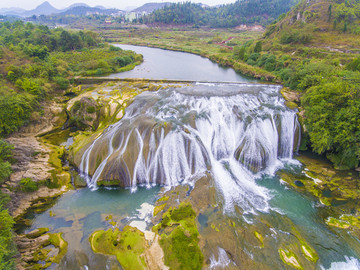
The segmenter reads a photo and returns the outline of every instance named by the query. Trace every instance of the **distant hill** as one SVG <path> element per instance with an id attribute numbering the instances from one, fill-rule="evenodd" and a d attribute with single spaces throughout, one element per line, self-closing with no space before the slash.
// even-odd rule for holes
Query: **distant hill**
<path id="1" fill-rule="evenodd" d="M 98 5 L 94 7 L 97 8 L 98 8 L 103 10 L 108 9 L 103 6 L 99 5 Z"/>
<path id="2" fill-rule="evenodd" d="M 90 13 L 94 13 L 109 14 L 115 13 L 119 11 L 120 10 L 114 9 L 105 9 L 97 7 L 81 6 L 78 6 L 71 8 L 57 14 L 60 15 L 71 15 L 82 16 L 86 15 Z"/>
<path id="3" fill-rule="evenodd" d="M 73 8 L 82 6 L 87 7 L 88 7 L 90 6 L 85 3 L 75 3 L 73 4 L 68 7 L 64 9 L 63 10 L 63 11 Z"/>
<path id="4" fill-rule="evenodd" d="M 239 0 L 234 3 L 220 6 L 221 7 L 210 7 L 197 3 L 186 2 L 170 4 L 160 9 L 156 10 L 145 20 L 150 23 L 177 24 L 191 24 L 201 26 L 205 25 L 212 27 L 234 27 L 243 24 L 257 24 L 266 25 L 276 19 L 280 14 L 288 12 L 297 2 L 299 0 Z"/>
<path id="5" fill-rule="evenodd" d="M 22 13 L 26 11 L 25 10 L 21 8 L 3 8 L 1 9 L 0 10 L 0 14 L 5 15 L 17 15 Z"/>
<path id="6" fill-rule="evenodd" d="M 40 5 L 35 8 L 35 9 L 28 11 L 23 12 L 21 15 L 25 16 L 40 15 L 50 15 L 52 14 L 57 13 L 61 10 L 59 10 L 52 6 L 49 2 L 45 1 Z"/>
<path id="7" fill-rule="evenodd" d="M 97 12 L 102 13 L 109 14 L 119 11 L 116 9 L 107 9 L 104 7 L 99 5 L 95 7 L 91 7 L 84 3 L 75 3 L 64 9 L 57 9 L 50 4 L 50 3 L 46 1 L 32 10 L 26 10 L 19 8 L 6 8 L 0 9 L 0 15 L 10 15 L 22 17 L 29 17 L 33 15 L 50 15 L 55 14 L 70 15 L 85 15 L 89 12 Z"/>
<path id="8" fill-rule="evenodd" d="M 140 7 L 136 8 L 131 11 L 136 12 L 145 12 L 150 13 L 154 11 L 165 7 L 166 6 L 172 4 L 168 2 L 163 2 L 165 3 L 147 3 Z"/>
<path id="9" fill-rule="evenodd" d="M 137 6 L 128 6 L 124 8 L 124 12 L 125 11 L 129 12 L 137 8 Z"/>

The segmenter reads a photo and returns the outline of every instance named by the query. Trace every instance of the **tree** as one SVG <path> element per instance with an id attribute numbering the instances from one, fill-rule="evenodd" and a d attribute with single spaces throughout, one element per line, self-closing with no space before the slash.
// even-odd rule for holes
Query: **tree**
<path id="1" fill-rule="evenodd" d="M 328 8 L 328 22 L 330 22 L 332 14 L 332 5 L 330 4 Z"/>
<path id="2" fill-rule="evenodd" d="M 256 44 L 254 48 L 254 52 L 257 53 L 261 52 L 262 50 L 262 43 L 263 42 L 260 41 L 256 42 Z"/>
<path id="3" fill-rule="evenodd" d="M 234 50 L 234 56 L 235 58 L 240 60 L 244 60 L 245 56 L 245 46 L 240 46 L 242 47 L 235 47 Z"/>

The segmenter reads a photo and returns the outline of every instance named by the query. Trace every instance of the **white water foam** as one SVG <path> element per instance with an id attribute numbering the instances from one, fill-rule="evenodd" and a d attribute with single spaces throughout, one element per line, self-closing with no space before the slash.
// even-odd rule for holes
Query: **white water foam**
<path id="1" fill-rule="evenodd" d="M 360 268 L 360 260 L 353 257 L 349 257 L 345 256 L 345 261 L 343 262 L 335 262 L 331 263 L 331 267 L 327 269 L 323 267 L 320 267 L 324 270 L 359 270 Z"/>
<path id="2" fill-rule="evenodd" d="M 210 264 L 209 269 L 226 269 L 232 262 L 228 256 L 225 250 L 219 247 L 218 249 L 218 253 L 217 260 L 213 254 L 210 258 Z"/>
<path id="3" fill-rule="evenodd" d="M 137 211 L 138 213 L 134 218 L 136 219 L 132 221 L 131 221 L 129 225 L 138 229 L 143 232 L 145 232 L 148 226 L 151 222 L 151 218 L 154 210 L 154 206 L 148 203 L 143 203 Z"/>

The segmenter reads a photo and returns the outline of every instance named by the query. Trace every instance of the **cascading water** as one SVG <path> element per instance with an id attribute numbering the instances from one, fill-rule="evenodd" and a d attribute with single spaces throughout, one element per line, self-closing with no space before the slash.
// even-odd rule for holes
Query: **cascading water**
<path id="1" fill-rule="evenodd" d="M 273 173 L 286 159 L 290 159 L 298 140 L 300 130 L 295 111 L 288 109 L 279 93 L 279 86 L 267 85 L 233 84 L 199 84 L 191 86 L 143 93 L 136 97 L 133 103 L 128 107 L 122 120 L 106 129 L 83 153 L 79 169 L 86 178 L 89 187 L 95 189 L 98 181 L 114 181 L 125 187 L 136 189 L 137 184 L 149 187 L 158 184 L 170 187 L 185 183 L 193 184 L 196 179 L 207 172 L 211 174 L 218 190 L 224 198 L 224 211 L 232 211 L 234 204 L 240 205 L 244 212 L 267 211 L 270 196 L 266 189 L 256 184 L 255 180 L 258 175 L 264 173 Z"/>

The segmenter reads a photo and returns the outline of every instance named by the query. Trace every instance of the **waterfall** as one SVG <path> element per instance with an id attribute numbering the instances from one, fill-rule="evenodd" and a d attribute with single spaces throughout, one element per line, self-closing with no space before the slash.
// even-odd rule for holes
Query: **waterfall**
<path id="1" fill-rule="evenodd" d="M 106 129 L 84 152 L 79 168 L 85 177 L 90 188 L 97 188 L 97 181 L 118 181 L 120 185 L 135 190 L 138 185 L 152 186 L 158 184 L 171 187 L 184 183 L 193 184 L 196 179 L 208 172 L 213 178 L 217 189 L 224 199 L 224 211 L 232 211 L 234 204 L 240 205 L 244 212 L 267 211 L 269 207 L 267 203 L 270 197 L 266 189 L 256 184 L 256 178 L 263 173 L 273 173 L 285 161 L 292 158 L 292 154 L 298 143 L 300 129 L 295 111 L 287 108 L 279 92 L 279 86 L 270 85 L 212 84 L 197 84 L 197 85 L 140 94 L 127 109 L 123 119 Z"/>

